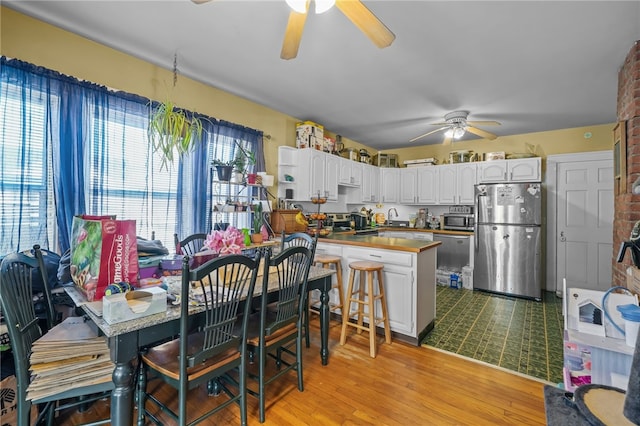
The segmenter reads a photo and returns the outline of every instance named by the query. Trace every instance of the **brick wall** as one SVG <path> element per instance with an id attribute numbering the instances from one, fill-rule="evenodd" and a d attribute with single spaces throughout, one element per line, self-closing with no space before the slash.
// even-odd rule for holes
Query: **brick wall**
<path id="1" fill-rule="evenodd" d="M 640 177 L 640 41 L 636 41 L 627 56 L 618 76 L 617 116 L 619 121 L 626 121 L 627 147 L 627 169 L 626 192 L 615 196 L 615 208 L 613 246 L 614 244 L 613 275 L 613 285 L 626 285 L 626 268 L 632 264 L 630 252 L 628 252 L 623 263 L 617 263 L 615 258 L 622 242 L 628 240 L 633 226 L 640 218 L 640 195 L 631 194 L 633 182 Z"/>

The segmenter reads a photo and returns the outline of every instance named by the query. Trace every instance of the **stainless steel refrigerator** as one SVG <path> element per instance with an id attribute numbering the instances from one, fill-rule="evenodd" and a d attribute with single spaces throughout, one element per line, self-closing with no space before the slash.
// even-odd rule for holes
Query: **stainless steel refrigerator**
<path id="1" fill-rule="evenodd" d="M 474 242 L 475 257 L 473 277 L 474 289 L 483 290 L 541 300 L 542 275 L 541 268 L 541 205 L 542 195 L 540 182 L 519 183 L 501 183 L 481 184 L 475 185 L 475 200 L 476 204 Z"/>

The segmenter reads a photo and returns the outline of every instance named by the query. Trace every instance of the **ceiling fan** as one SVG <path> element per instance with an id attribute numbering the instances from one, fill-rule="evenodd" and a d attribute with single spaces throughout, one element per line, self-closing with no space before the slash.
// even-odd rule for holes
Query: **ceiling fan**
<path id="1" fill-rule="evenodd" d="M 334 5 L 379 48 L 389 47 L 395 39 L 395 35 L 359 0 L 314 0 L 316 14 L 322 13 L 330 9 Z M 285 0 L 292 10 L 290 13 L 286 29 L 280 57 L 285 60 L 296 58 L 301 39 L 311 0 Z M 191 0 L 198 5 L 212 0 Z"/>
<path id="2" fill-rule="evenodd" d="M 447 145 L 452 142 L 450 141 L 460 139 L 467 131 L 481 137 L 492 140 L 496 139 L 497 135 L 475 127 L 478 125 L 500 125 L 501 123 L 494 121 L 467 121 L 469 111 L 453 111 L 444 116 L 444 122 L 432 123 L 430 125 L 436 125 L 441 127 L 416 137 L 409 141 L 412 142 L 437 132 L 441 131 L 445 131 L 445 138 L 442 145 Z"/>

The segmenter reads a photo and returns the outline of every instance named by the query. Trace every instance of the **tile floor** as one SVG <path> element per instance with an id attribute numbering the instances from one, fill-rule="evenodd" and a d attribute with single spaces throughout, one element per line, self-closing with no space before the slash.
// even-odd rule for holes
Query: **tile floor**
<path id="1" fill-rule="evenodd" d="M 554 383 L 562 383 L 563 345 L 563 334 L 562 300 L 552 292 L 543 292 L 543 302 L 492 294 L 484 292 L 438 286 L 436 300 L 436 318 L 434 330 L 426 337 L 422 344 L 440 349 L 485 362 Z"/>

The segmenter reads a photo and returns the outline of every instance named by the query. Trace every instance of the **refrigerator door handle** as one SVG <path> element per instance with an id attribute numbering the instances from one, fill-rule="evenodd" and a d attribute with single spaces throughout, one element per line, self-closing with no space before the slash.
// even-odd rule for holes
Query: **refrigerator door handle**
<path id="1" fill-rule="evenodd" d="M 474 251 L 477 252 L 479 247 L 478 238 L 478 224 L 479 212 L 480 202 L 479 200 L 480 194 L 476 194 L 475 197 L 475 203 L 476 207 L 475 211 L 474 228 Z"/>

